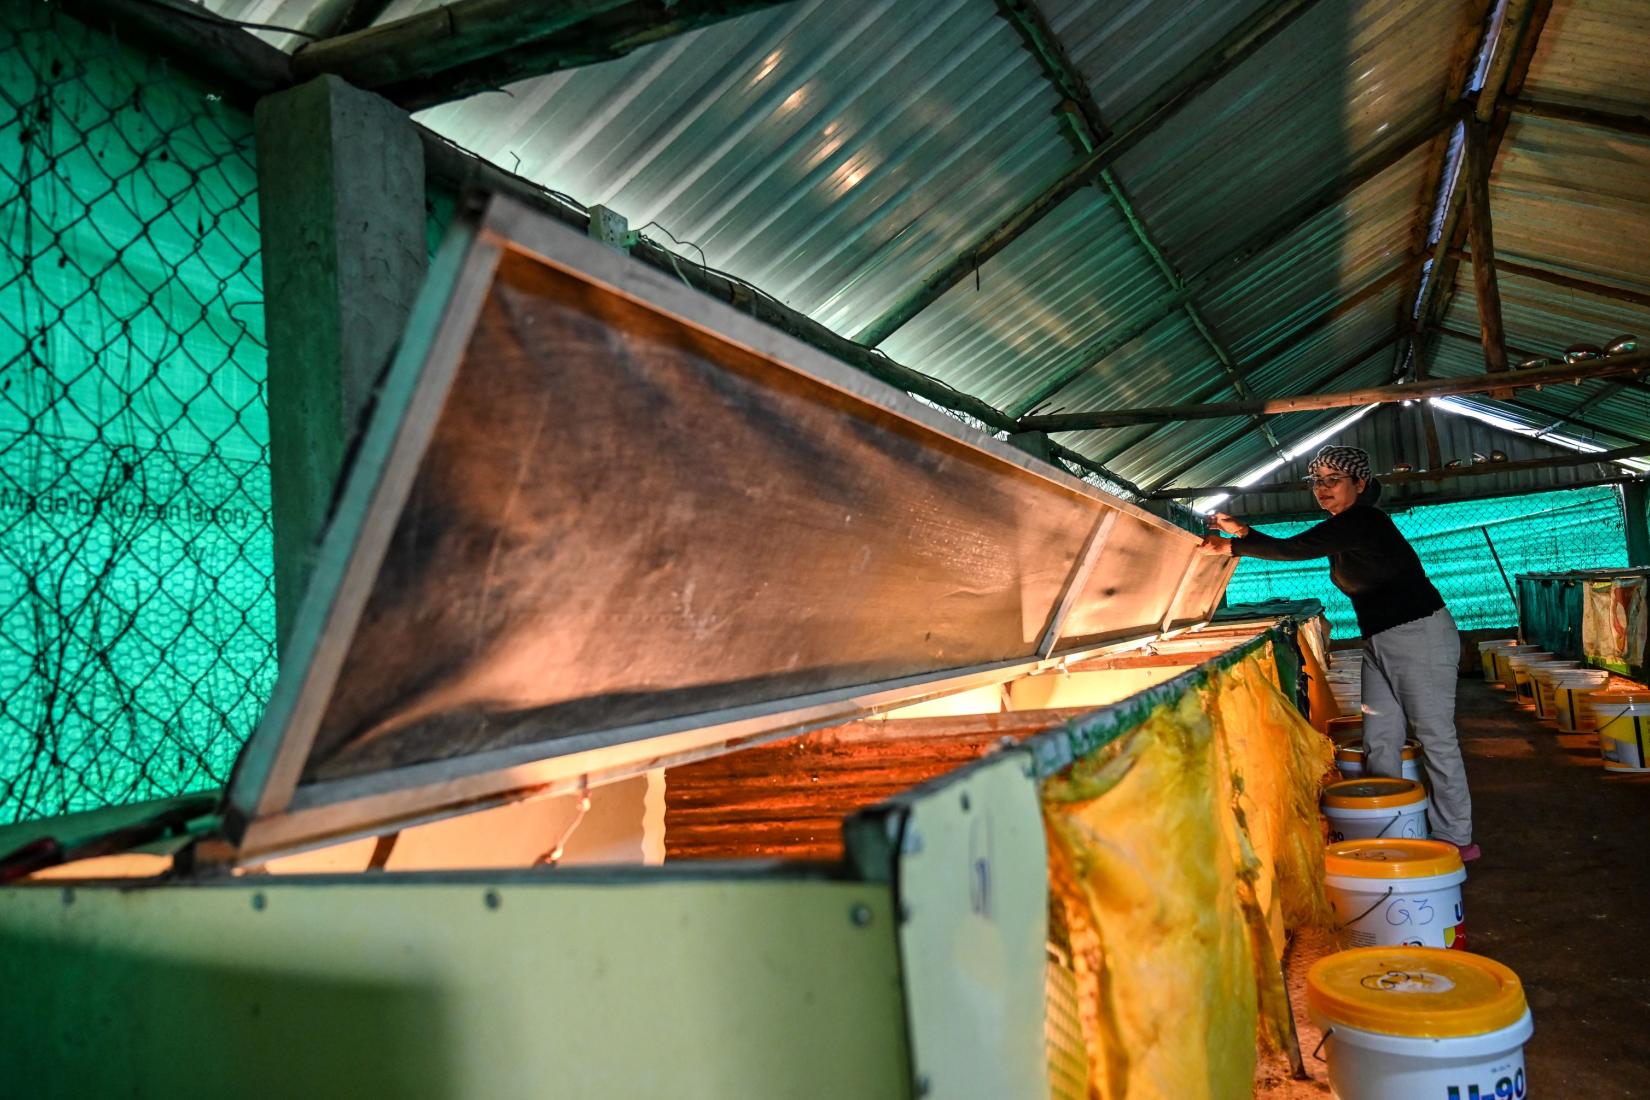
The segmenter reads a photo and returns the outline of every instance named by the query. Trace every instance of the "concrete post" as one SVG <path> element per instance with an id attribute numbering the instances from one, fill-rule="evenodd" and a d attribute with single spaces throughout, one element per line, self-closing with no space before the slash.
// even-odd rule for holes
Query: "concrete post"
<path id="1" fill-rule="evenodd" d="M 255 111 L 268 367 L 270 443 L 278 639 L 284 644 L 302 598 L 349 447 L 377 381 L 394 352 L 427 268 L 422 147 L 406 111 L 333 77 L 327 75 L 260 100 Z"/>
<path id="2" fill-rule="evenodd" d="M 1650 486 L 1644 481 L 1634 481 L 1622 485 L 1622 496 L 1628 565 L 1635 567 L 1650 567 L 1650 518 L 1646 517 L 1650 509 Z"/>

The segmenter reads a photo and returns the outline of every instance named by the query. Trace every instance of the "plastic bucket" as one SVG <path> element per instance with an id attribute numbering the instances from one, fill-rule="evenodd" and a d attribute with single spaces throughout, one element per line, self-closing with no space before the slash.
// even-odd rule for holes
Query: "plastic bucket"
<path id="1" fill-rule="evenodd" d="M 1631 693 L 1594 693 L 1589 700 L 1590 709 L 1596 720 L 1601 754 L 1606 770 L 1622 772 L 1650 772 L 1650 763 L 1647 759 L 1646 743 L 1650 738 L 1650 694 L 1635 692 Z"/>
<path id="2" fill-rule="evenodd" d="M 1484 678 L 1487 682 L 1495 680 L 1496 676 L 1492 650 L 1497 647 L 1516 646 L 1518 640 L 1511 638 L 1484 640 L 1477 644 Z"/>
<path id="3" fill-rule="evenodd" d="M 1518 977 L 1504 965 L 1463 951 L 1377 947 L 1346 951 L 1318 960 L 1307 973 L 1307 1001 L 1312 1019 L 1324 1029 L 1323 1053 L 1333 1094 L 1340 1100 L 1521 1100 L 1529 1094 L 1522 1048 L 1533 1033 L 1532 1020 Z"/>
<path id="4" fill-rule="evenodd" d="M 1492 666 L 1492 681 L 1499 686 L 1510 690 L 1512 686 L 1512 675 L 1508 659 L 1512 653 L 1523 647 L 1515 643 L 1511 643 L 1491 648 Z"/>
<path id="5" fill-rule="evenodd" d="M 1534 667 L 1531 674 L 1534 682 L 1535 706 L 1538 717 L 1550 720 L 1555 717 L 1555 703 L 1552 676 L 1558 672 L 1580 669 L 1580 662 L 1574 660 L 1546 661 Z"/>
<path id="6" fill-rule="evenodd" d="M 1573 732 L 1588 731 L 1594 728 L 1592 715 L 1588 706 L 1588 697 L 1609 683 L 1609 673 L 1602 670 L 1577 670 L 1556 674 L 1551 678 L 1554 686 L 1554 717 L 1562 731 Z"/>
<path id="7" fill-rule="evenodd" d="M 1327 726 L 1327 732 L 1330 737 L 1338 741 L 1345 737 L 1356 734 L 1361 730 L 1363 723 L 1363 717 L 1361 713 L 1354 715 L 1342 715 L 1330 719 Z"/>
<path id="8" fill-rule="evenodd" d="M 1343 778 L 1352 779 L 1366 775 L 1366 751 L 1361 740 L 1339 743 L 1336 750 L 1336 766 Z M 1407 739 L 1401 753 L 1401 778 L 1418 782 L 1422 781 L 1419 742 Z"/>
<path id="9" fill-rule="evenodd" d="M 1325 890 L 1338 919 L 1342 946 L 1417 946 L 1462 949 L 1465 943 L 1461 885 L 1467 876 L 1456 847 L 1443 841 L 1364 839 L 1331 844 L 1326 851 Z"/>
<path id="10" fill-rule="evenodd" d="M 1341 780 L 1326 786 L 1323 796 L 1323 812 L 1328 822 L 1331 842 L 1363 838 L 1409 838 L 1424 839 L 1429 836 L 1427 817 L 1428 799 L 1419 781 L 1378 777 Z"/>
<path id="11" fill-rule="evenodd" d="M 1532 679 L 1532 666 L 1557 658 L 1552 652 L 1522 647 L 1517 651 L 1508 654 L 1507 662 L 1512 674 L 1513 688 L 1517 703 L 1534 707 L 1534 691 Z"/>

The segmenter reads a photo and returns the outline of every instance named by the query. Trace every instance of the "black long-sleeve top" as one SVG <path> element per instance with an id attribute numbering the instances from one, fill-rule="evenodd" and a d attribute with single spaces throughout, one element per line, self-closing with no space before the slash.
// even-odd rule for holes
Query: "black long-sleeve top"
<path id="1" fill-rule="evenodd" d="M 1231 541 L 1234 555 L 1274 561 L 1301 561 L 1328 556 L 1334 585 L 1351 599 L 1362 636 L 1366 638 L 1387 629 L 1423 618 L 1446 606 L 1441 596 L 1425 574 L 1417 555 L 1388 515 L 1369 504 L 1359 503 L 1305 531 L 1287 538 L 1272 537 L 1252 528 L 1248 535 Z"/>

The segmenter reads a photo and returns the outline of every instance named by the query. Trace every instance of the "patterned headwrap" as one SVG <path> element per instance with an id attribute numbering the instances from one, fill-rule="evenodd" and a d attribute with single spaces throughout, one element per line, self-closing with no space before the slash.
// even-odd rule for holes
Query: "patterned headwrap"
<path id="1" fill-rule="evenodd" d="M 1346 474 L 1356 479 L 1369 480 L 1372 474 L 1369 453 L 1361 448 L 1341 446 L 1324 446 L 1311 461 L 1311 466 L 1323 466 Z"/>

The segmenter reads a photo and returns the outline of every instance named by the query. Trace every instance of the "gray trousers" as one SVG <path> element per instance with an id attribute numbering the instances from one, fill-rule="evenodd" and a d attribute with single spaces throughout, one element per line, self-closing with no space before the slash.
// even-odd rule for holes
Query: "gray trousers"
<path id="1" fill-rule="evenodd" d="M 1361 678 L 1364 741 L 1369 774 L 1394 778 L 1401 775 L 1401 750 L 1408 731 L 1422 746 L 1431 802 L 1429 814 L 1432 836 L 1464 846 L 1472 842 L 1471 803 L 1464 763 L 1454 722 L 1454 708 L 1460 648 L 1457 628 L 1447 610 L 1442 609 L 1425 618 L 1382 631 L 1364 640 Z"/>

